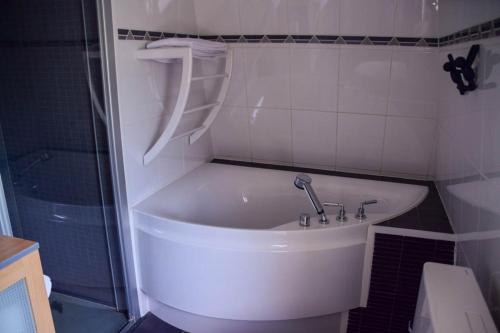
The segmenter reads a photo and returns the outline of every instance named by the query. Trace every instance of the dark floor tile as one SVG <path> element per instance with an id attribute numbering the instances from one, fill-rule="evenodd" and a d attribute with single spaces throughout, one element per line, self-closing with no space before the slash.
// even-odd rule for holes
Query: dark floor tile
<path id="1" fill-rule="evenodd" d="M 160 319 L 151 313 L 147 313 L 139 322 L 137 326 L 131 329 L 128 333 L 182 333 L 183 331 L 168 324 L 164 322 Z"/>

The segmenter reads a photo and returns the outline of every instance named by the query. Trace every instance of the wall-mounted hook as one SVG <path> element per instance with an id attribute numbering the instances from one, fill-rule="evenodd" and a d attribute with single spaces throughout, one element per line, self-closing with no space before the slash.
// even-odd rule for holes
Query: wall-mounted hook
<path id="1" fill-rule="evenodd" d="M 456 85 L 461 95 L 463 95 L 468 91 L 472 91 L 477 88 L 476 79 L 476 75 L 472 66 L 479 52 L 480 48 L 481 47 L 477 44 L 472 45 L 466 58 L 462 57 L 458 57 L 454 59 L 452 55 L 448 53 L 448 59 L 449 61 L 444 64 L 443 68 L 446 72 L 450 72 L 451 79 Z M 468 83 L 466 84 L 464 83 L 464 79 Z"/>

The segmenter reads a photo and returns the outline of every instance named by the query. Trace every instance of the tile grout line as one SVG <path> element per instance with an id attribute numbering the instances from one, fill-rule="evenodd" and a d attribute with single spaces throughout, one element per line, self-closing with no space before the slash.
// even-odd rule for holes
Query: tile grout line
<path id="1" fill-rule="evenodd" d="M 290 156 L 292 165 L 296 164 L 295 163 L 294 148 L 295 144 L 294 139 L 294 124 L 293 120 L 292 101 L 292 83 L 291 85 L 292 79 L 292 52 L 293 52 L 291 47 L 287 47 L 288 53 L 288 71 L 287 80 L 289 95 L 289 102 L 288 100 L 289 108 L 288 108 L 290 119 L 289 118 L 290 130 Z M 287 3 L 287 13 L 288 11 L 288 0 Z"/>
<path id="2" fill-rule="evenodd" d="M 340 47 L 338 53 L 338 57 L 337 61 L 338 65 L 337 76 L 337 86 L 336 84 L 337 96 L 336 107 L 337 111 L 336 118 L 336 140 L 334 150 L 335 155 L 334 156 L 334 164 L 332 168 L 337 169 L 338 165 L 339 145 L 339 131 L 340 125 L 339 127 L 340 119 L 340 103 L 341 75 L 340 76 L 341 70 L 341 60 L 343 47 Z M 339 27 L 340 25 L 340 19 L 339 21 Z"/>
<path id="3" fill-rule="evenodd" d="M 395 51 L 393 47 L 391 50 L 390 59 L 389 72 L 389 76 L 387 86 L 388 84 L 388 89 L 386 98 L 385 113 L 385 117 L 384 115 L 385 120 L 383 134 L 382 144 L 380 167 L 379 171 L 381 175 L 382 174 L 384 169 L 384 160 L 386 140 L 388 122 L 389 118 L 389 100 L 391 96 L 391 85 L 392 73 L 394 53 Z"/>
<path id="4" fill-rule="evenodd" d="M 247 59 L 247 54 L 246 50 L 242 50 L 243 69 L 244 81 L 245 106 L 245 110 L 246 118 L 248 129 L 248 140 L 250 156 L 250 160 L 254 162 L 254 152 L 252 136 L 251 121 L 251 112 L 248 101 L 247 77 L 247 64 L 248 66 Z M 235 53 L 233 47 L 233 57 Z"/>

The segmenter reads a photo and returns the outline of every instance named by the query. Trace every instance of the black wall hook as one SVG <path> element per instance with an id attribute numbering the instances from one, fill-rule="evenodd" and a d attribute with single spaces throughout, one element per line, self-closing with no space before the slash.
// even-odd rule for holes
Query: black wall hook
<path id="1" fill-rule="evenodd" d="M 478 44 L 472 45 L 466 58 L 462 57 L 457 57 L 455 60 L 451 54 L 447 55 L 449 61 L 444 64 L 443 68 L 446 72 L 450 72 L 451 79 L 456 85 L 461 95 L 463 95 L 468 91 L 473 91 L 477 88 L 476 79 L 476 75 L 472 67 L 473 64 L 479 52 L 480 48 L 481 47 Z M 466 84 L 464 83 L 464 79 L 468 83 Z"/>

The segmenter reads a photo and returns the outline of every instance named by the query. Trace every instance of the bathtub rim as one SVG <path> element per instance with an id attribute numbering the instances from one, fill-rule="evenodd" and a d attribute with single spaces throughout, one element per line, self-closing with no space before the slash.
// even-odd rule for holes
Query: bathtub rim
<path id="1" fill-rule="evenodd" d="M 148 211 L 141 205 L 146 201 L 166 188 L 174 184 L 174 182 L 166 186 L 154 193 L 144 200 L 136 204 L 132 209 L 134 214 L 140 214 L 164 221 L 167 223 L 175 223 L 186 224 L 204 229 L 207 231 L 221 229 L 234 231 L 255 232 L 272 232 L 276 233 L 283 232 L 299 232 L 332 229 L 342 229 L 348 227 L 363 225 L 373 225 L 393 219 L 402 215 L 416 208 L 423 202 L 430 192 L 430 187 L 421 183 L 416 185 L 415 181 L 397 181 L 385 180 L 386 177 L 372 176 L 362 175 L 358 178 L 353 174 L 330 172 L 327 171 L 318 173 L 309 172 L 311 169 L 295 168 L 292 170 L 277 165 L 276 168 L 266 167 L 247 165 L 244 162 L 235 164 L 227 163 L 210 162 L 209 164 L 217 164 L 254 169 L 293 172 L 306 172 L 324 176 L 343 178 L 379 183 L 382 182 L 394 183 L 416 187 L 420 187 L 422 191 L 419 196 L 403 209 L 393 213 L 370 213 L 375 218 L 370 218 L 363 220 L 356 219 L 353 212 L 347 213 L 347 222 L 336 222 L 336 214 L 326 214 L 330 222 L 326 225 L 318 225 L 317 220 L 317 216 L 311 216 L 311 226 L 304 228 L 298 226 L 298 219 L 286 222 L 271 228 L 265 228 L 231 227 L 199 223 L 190 221 L 182 220 Z M 190 175 L 189 174 L 198 170 L 204 166 L 204 164 L 191 171 L 191 172 L 176 180 L 178 181 Z M 294 229 L 284 229 L 282 227 L 288 225 L 295 225 Z"/>
<path id="2" fill-rule="evenodd" d="M 354 218 L 354 213 L 347 214 L 351 221 L 341 224 L 335 221 L 335 215 L 328 215 L 331 221 L 329 225 L 322 225 L 314 220 L 314 226 L 306 228 L 298 226 L 298 220 L 286 223 L 294 225 L 296 229 L 266 229 L 234 228 L 188 222 L 134 209 L 134 216 L 136 232 L 142 232 L 163 240 L 191 246 L 237 251 L 258 251 L 281 252 L 310 251 L 320 251 L 333 248 L 339 248 L 351 245 L 365 243 L 367 231 L 370 225 L 375 225 L 406 213 L 421 204 L 429 192 L 428 187 L 423 187 L 422 195 L 403 211 L 391 215 L 378 213 L 379 218 L 371 221 L 360 221 Z M 365 230 L 360 234 L 360 228 Z"/>

